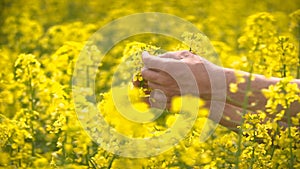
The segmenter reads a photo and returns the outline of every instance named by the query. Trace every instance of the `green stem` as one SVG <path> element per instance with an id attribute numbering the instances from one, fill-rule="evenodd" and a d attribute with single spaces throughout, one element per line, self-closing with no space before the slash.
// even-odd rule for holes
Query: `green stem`
<path id="1" fill-rule="evenodd" d="M 289 109 L 289 106 L 286 111 L 288 120 L 288 130 L 289 146 L 290 153 L 289 168 L 291 169 L 295 167 L 293 167 L 294 165 L 294 160 L 293 147 L 292 142 L 291 129 L 291 125 L 292 127 L 291 122 L 291 117 Z M 287 101 L 286 99 L 286 103 L 287 105 Z"/>
<path id="2" fill-rule="evenodd" d="M 63 132 L 64 135 L 64 139 L 62 143 L 62 147 L 63 161 L 63 166 L 66 162 L 66 160 L 64 159 L 66 159 L 68 155 L 65 148 L 66 142 L 67 144 L 68 135 L 66 131 Z M 68 122 L 69 120 L 67 116 L 66 117 L 66 126 L 68 126 Z"/>
<path id="3" fill-rule="evenodd" d="M 270 156 L 271 155 L 270 161 L 271 160 L 272 160 L 275 150 L 275 148 L 276 148 L 274 144 L 274 139 L 275 141 L 277 134 L 278 136 L 279 130 L 280 130 L 279 125 L 277 125 L 276 130 L 272 138 L 272 142 L 271 147 L 272 147 L 271 152 Z"/>
<path id="4" fill-rule="evenodd" d="M 254 168 L 253 167 L 253 166 L 255 160 L 254 155 L 255 157 L 255 146 L 253 146 L 251 157 L 250 169 Z M 253 135 L 254 139 L 254 143 L 256 140 L 256 135 L 255 131 L 256 129 L 255 124 L 253 124 L 254 136 Z"/>
<path id="5" fill-rule="evenodd" d="M 300 26 L 298 26 L 297 38 L 298 40 L 298 61 L 297 70 L 297 74 L 296 78 L 299 79 L 300 79 Z"/>
<path id="6" fill-rule="evenodd" d="M 115 155 L 113 155 L 112 159 L 111 159 L 107 168 L 110 169 L 112 166 L 113 161 L 114 161 L 117 156 Z"/>
<path id="7" fill-rule="evenodd" d="M 239 164 L 240 160 L 239 159 L 242 152 L 241 143 L 242 145 L 242 137 L 243 131 L 242 127 L 244 123 L 244 116 L 247 112 L 248 102 L 249 101 L 248 97 L 249 97 L 248 95 L 251 89 L 251 82 L 253 69 L 253 65 L 251 62 L 251 65 L 249 73 L 250 73 L 248 78 L 247 81 L 246 88 L 246 92 L 243 101 L 242 109 L 242 113 L 241 128 L 238 133 L 238 144 L 237 151 L 235 157 L 236 155 L 235 164 L 235 169 L 237 169 L 239 168 Z"/>
<path id="8" fill-rule="evenodd" d="M 22 160 L 20 158 L 18 161 L 19 165 L 20 168 L 22 165 Z M 18 154 L 20 151 L 20 147 L 18 147 Z"/>
<path id="9" fill-rule="evenodd" d="M 291 117 L 289 107 L 290 106 L 287 99 L 286 101 L 285 99 L 285 104 L 289 106 L 287 107 L 286 111 L 288 123 L 288 133 L 289 143 L 290 157 L 289 164 L 289 168 L 292 169 L 294 164 L 294 159 L 293 148 L 292 143 L 291 139 L 292 141 L 291 130 Z M 285 79 L 286 75 L 286 66 L 287 65 L 283 64 L 283 76 Z M 286 96 L 287 93 L 285 89 L 286 87 L 286 85 L 284 85 L 283 88 L 283 92 Z M 284 57 L 284 54 L 283 55 Z"/>
<path id="10" fill-rule="evenodd" d="M 91 168 L 96 169 L 97 169 L 97 167 L 96 162 L 92 159 L 91 158 L 89 162 L 91 163 L 92 167 Z M 90 166 L 88 167 L 90 168 Z"/>
<path id="11" fill-rule="evenodd" d="M 32 136 L 31 146 L 32 145 L 31 151 L 31 155 L 34 156 L 35 156 L 35 145 L 34 138 L 35 138 L 33 122 L 32 122 L 34 117 L 34 113 L 33 115 L 35 109 L 34 102 L 34 89 L 32 85 L 32 79 L 30 67 L 28 66 L 27 72 L 29 77 L 28 82 L 28 90 L 30 91 L 28 91 L 30 98 L 30 108 L 29 112 L 31 113 L 30 122 L 29 121 L 30 125 L 30 128 Z"/>
<path id="12" fill-rule="evenodd" d="M 89 150 L 90 152 L 90 148 L 87 144 L 86 148 L 87 150 L 87 154 L 85 156 L 86 161 L 85 159 L 87 166 L 89 166 L 89 160 L 90 162 L 89 158 L 90 160 L 90 155 L 88 154 L 90 154 Z"/>

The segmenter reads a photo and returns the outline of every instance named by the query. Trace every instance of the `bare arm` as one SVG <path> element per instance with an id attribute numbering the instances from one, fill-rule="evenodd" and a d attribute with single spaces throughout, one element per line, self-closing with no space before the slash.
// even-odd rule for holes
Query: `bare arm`
<path id="1" fill-rule="evenodd" d="M 247 87 L 249 83 L 250 75 L 249 73 L 240 71 L 240 72 L 246 80 L 246 82 L 239 84 L 237 92 L 235 93 L 230 92 L 228 84 L 236 82 L 235 70 L 220 67 L 215 65 L 208 61 L 187 51 L 180 51 L 178 52 L 169 52 L 154 59 L 153 56 L 148 56 L 149 54 L 143 56 L 145 67 L 142 72 L 142 75 L 148 82 L 149 87 L 153 89 L 158 89 L 164 93 L 167 99 L 167 106 L 170 106 L 171 99 L 175 96 L 186 94 L 181 92 L 182 88 L 190 94 L 196 95 L 210 102 L 217 101 L 221 102 L 225 105 L 221 121 L 216 121 L 215 117 L 219 116 L 211 112 L 210 118 L 229 128 L 233 128 L 240 124 L 237 122 L 241 120 L 241 115 L 235 112 L 245 109 L 254 112 L 258 110 L 264 110 L 267 100 L 264 96 L 261 90 L 277 83 L 281 79 L 277 78 L 272 78 L 268 79 L 261 75 L 251 74 L 255 76 L 255 80 L 251 82 L 249 86 Z M 189 78 L 181 68 L 182 64 L 184 67 L 188 66 L 193 74 L 197 84 L 198 88 L 190 90 L 190 83 L 194 82 Z M 299 112 L 300 108 L 299 102 L 293 102 L 289 110 L 292 116 L 294 116 Z M 179 74 L 178 78 L 184 82 L 179 88 L 176 81 L 168 72 Z M 246 92 L 248 87 L 251 91 L 252 95 L 245 97 Z M 300 88 L 300 80 L 294 80 L 293 83 L 296 83 Z M 232 121 L 226 120 L 225 116 L 235 120 Z M 274 117 L 268 113 L 269 119 Z M 246 107 L 243 103 L 246 98 Z M 211 97 L 214 95 L 220 95 L 216 97 Z M 160 101 L 160 98 L 155 98 L 156 100 Z M 193 91 L 197 89 L 197 93 Z M 218 99 L 224 97 L 226 99 Z M 277 110 L 281 110 L 279 106 Z M 255 105 L 250 104 L 255 102 Z M 215 79 L 213 82 L 211 78 Z"/>
<path id="2" fill-rule="evenodd" d="M 250 75 L 250 74 L 246 72 L 239 71 L 239 73 L 244 75 L 245 82 L 238 85 L 238 89 L 236 93 L 233 93 L 229 91 L 229 86 L 227 89 L 227 97 L 226 101 L 227 103 L 238 107 L 242 107 L 243 102 L 245 98 L 245 94 L 247 89 L 247 84 L 249 84 L 249 90 L 253 93 L 248 97 L 247 106 L 248 104 L 247 109 L 250 110 L 254 111 L 261 110 L 265 110 L 265 107 L 267 100 L 263 94 L 261 90 L 263 89 L 267 89 L 270 85 L 274 85 L 281 80 L 279 79 L 281 78 L 265 78 L 267 77 L 261 75 L 253 74 L 250 76 L 254 76 L 254 80 L 250 82 L 249 83 Z M 235 70 L 225 68 L 224 70 L 226 75 L 227 85 L 228 87 L 230 83 L 236 83 L 236 77 L 234 71 Z M 296 102 L 292 103 L 289 110 L 291 114 L 291 116 L 295 116 L 299 111 L 300 113 L 300 104 L 299 102 Z M 300 89 L 300 79 L 296 79 L 291 82 L 297 84 Z M 278 107 L 278 111 L 280 111 L 282 107 Z"/>

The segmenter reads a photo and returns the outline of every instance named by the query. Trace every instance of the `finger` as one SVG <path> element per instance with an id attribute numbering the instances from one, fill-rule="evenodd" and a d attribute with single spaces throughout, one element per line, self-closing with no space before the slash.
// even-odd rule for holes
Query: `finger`
<path id="1" fill-rule="evenodd" d="M 143 70 L 142 68 L 142 73 L 141 71 L 143 77 L 145 80 L 150 81 L 154 83 L 161 84 L 162 82 L 161 78 L 162 78 L 160 73 L 151 69 L 144 68 Z"/>
<path id="2" fill-rule="evenodd" d="M 143 52 L 142 57 L 144 64 L 145 67 L 149 69 L 156 69 L 158 71 L 162 71 L 169 72 L 171 67 L 177 67 L 181 62 L 178 60 L 170 58 L 164 58 L 152 56 L 147 52 Z"/>
<path id="3" fill-rule="evenodd" d="M 174 59 L 179 60 L 187 58 L 192 57 L 195 55 L 189 51 L 185 50 L 182 51 L 170 52 L 165 53 L 161 55 L 158 55 L 158 57 L 165 58 L 170 58 Z"/>
<path id="4" fill-rule="evenodd" d="M 179 88 L 176 83 L 176 81 L 174 84 L 170 85 L 164 85 L 158 84 L 151 82 L 148 83 L 148 84 L 150 88 L 155 90 L 156 89 L 161 90 L 165 94 L 167 98 L 171 98 L 175 96 L 180 96 L 181 94 L 181 92 Z"/>
<path id="5" fill-rule="evenodd" d="M 163 91 L 165 94 L 165 88 L 164 90 L 165 87 L 159 84 L 149 81 L 148 84 L 149 88 L 153 89 L 157 89 Z"/>
<path id="6" fill-rule="evenodd" d="M 150 93 L 149 101 L 151 105 L 151 107 L 154 107 L 162 109 L 166 109 L 166 105 L 168 100 L 167 99 L 167 98 L 163 91 L 156 89 L 154 90 Z"/>
<path id="7" fill-rule="evenodd" d="M 179 52 L 166 52 L 166 53 L 159 55 L 158 56 L 158 57 L 163 58 L 170 58 L 179 60 L 182 58 L 177 54 L 175 54 Z"/>
<path id="8" fill-rule="evenodd" d="M 142 54 L 142 59 L 144 63 L 144 65 L 146 68 L 153 69 L 161 70 L 161 68 L 165 66 L 166 62 L 165 60 L 155 56 L 150 55 L 148 52 L 144 51 Z"/>

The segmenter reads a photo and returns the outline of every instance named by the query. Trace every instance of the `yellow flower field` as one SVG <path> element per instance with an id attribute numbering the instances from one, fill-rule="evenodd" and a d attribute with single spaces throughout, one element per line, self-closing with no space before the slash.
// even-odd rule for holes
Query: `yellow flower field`
<path id="1" fill-rule="evenodd" d="M 178 169 L 185 168 L 205 169 L 218 168 L 300 168 L 300 112 L 292 117 L 289 112 L 291 102 L 300 101 L 300 88 L 289 82 L 293 79 L 300 79 L 300 53 L 299 49 L 300 27 L 300 2 L 296 0 L 277 1 L 237 0 L 159 1 L 131 1 L 39 0 L 24 1 L 20 0 L 1 0 L 0 5 L 0 131 L 0 168 L 109 168 L 113 169 L 166 168 Z M 121 148 L 117 138 L 111 135 L 115 130 L 131 138 L 144 138 L 161 136 L 176 123 L 181 107 L 187 112 L 183 115 L 190 118 L 193 105 L 185 102 L 183 98 L 173 98 L 174 106 L 184 102 L 187 107 L 173 106 L 170 111 L 164 110 L 156 120 L 146 123 L 139 123 L 124 118 L 115 104 L 117 98 L 124 109 L 133 108 L 143 113 L 149 109 L 147 104 L 139 100 L 147 95 L 147 88 L 134 88 L 128 79 L 134 77 L 133 80 L 143 82 L 140 71 L 143 66 L 141 60 L 141 52 L 146 50 L 153 54 L 159 54 L 167 50 L 190 50 L 216 63 L 210 51 L 200 48 L 204 37 L 186 32 L 182 32 L 183 42 L 165 36 L 148 34 L 132 36 L 115 44 L 106 54 L 88 40 L 95 32 L 116 19 L 134 13 L 157 12 L 175 15 L 192 23 L 208 37 L 215 50 L 221 66 L 264 75 L 268 77 L 282 77 L 280 82 L 262 91 L 267 100 L 266 109 L 251 113 L 246 110 L 241 111 L 243 118 L 238 133 L 219 125 L 210 133 L 215 124 L 207 118 L 209 111 L 203 107 L 204 101 L 199 99 L 194 101 L 201 107 L 196 113 L 194 124 L 182 140 L 163 153 L 147 157 L 135 158 L 126 157 L 107 151 L 105 147 Z M 98 63 L 95 84 L 88 80 L 81 83 L 94 87 L 95 95 L 87 88 L 76 88 L 73 77 L 75 69 L 85 67 L 77 62 L 79 55 L 88 56 L 83 64 L 90 65 L 94 60 L 102 59 L 101 64 Z M 113 129 L 95 123 L 95 117 L 82 118 L 78 111 L 88 114 L 94 96 L 97 109 Z M 116 97 L 111 87 L 129 86 L 128 96 L 132 107 L 124 101 L 127 96 L 120 94 Z M 144 146 L 140 145 L 131 145 L 130 154 L 137 155 Z M 238 84 L 246 80 L 239 76 L 237 84 L 230 84 L 230 91 L 236 93 Z M 152 154 L 152 150 L 161 146 L 154 143 L 147 145 L 146 149 Z M 201 132 L 211 135 L 204 141 L 200 141 Z M 183 128 L 177 128 L 178 135 L 183 136 L 185 132 Z M 84 76 L 93 76 L 92 72 L 83 70 Z M 282 119 L 287 119 L 286 127 L 280 126 Z M 110 145 L 104 145 L 106 137 L 111 139 Z M 277 112 L 277 106 L 282 106 L 283 111 Z M 102 137 L 95 138 L 96 133 L 102 133 Z M 274 119 L 269 119 L 266 114 L 274 115 Z M 74 99 L 83 104 L 79 108 Z M 245 95 L 252 95 L 251 90 L 247 90 Z M 138 115 L 146 118 L 147 113 Z M 136 25 L 129 25 L 134 29 Z M 128 73 L 134 71 L 135 75 Z M 183 121 L 180 125 L 185 126 Z"/>

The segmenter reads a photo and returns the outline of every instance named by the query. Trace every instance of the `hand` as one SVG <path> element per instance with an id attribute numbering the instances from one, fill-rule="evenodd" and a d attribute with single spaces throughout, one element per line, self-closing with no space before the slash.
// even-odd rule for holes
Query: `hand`
<path id="1" fill-rule="evenodd" d="M 215 65 L 201 57 L 198 56 L 188 51 L 179 51 L 177 52 L 169 52 L 162 55 L 156 56 L 150 56 L 148 52 L 143 52 L 143 61 L 145 66 L 142 71 L 142 75 L 144 79 L 148 81 L 148 86 L 155 91 L 152 94 L 153 99 L 159 103 L 164 102 L 169 106 L 171 101 L 172 97 L 176 96 L 189 94 L 193 95 L 198 96 L 205 99 L 212 99 L 212 94 L 220 94 L 225 97 L 225 94 L 221 94 L 223 90 L 226 94 L 226 85 L 224 73 L 221 67 Z M 218 82 L 213 84 L 211 82 L 214 80 L 218 80 Z M 211 75 L 214 79 L 209 79 Z M 221 98 L 218 96 L 214 98 Z"/>

